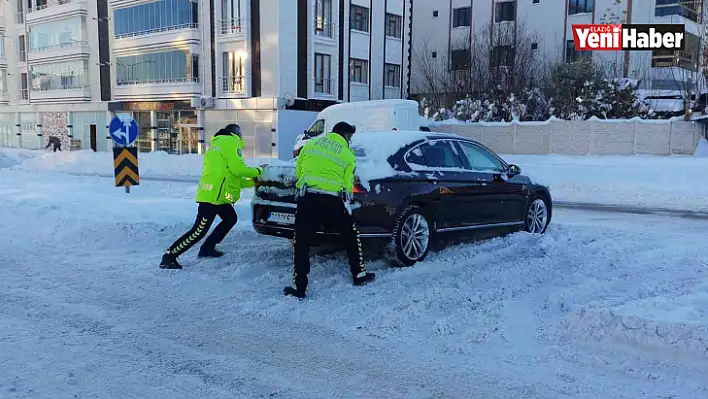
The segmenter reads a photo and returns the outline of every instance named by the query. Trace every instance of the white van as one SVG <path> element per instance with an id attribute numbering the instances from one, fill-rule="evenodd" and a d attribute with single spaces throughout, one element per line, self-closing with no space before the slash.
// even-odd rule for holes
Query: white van
<path id="1" fill-rule="evenodd" d="M 421 125 L 421 118 L 418 112 L 418 102 L 410 100 L 388 99 L 386 100 L 356 101 L 329 106 L 319 113 L 315 121 L 303 134 L 298 135 L 293 153 L 293 158 L 298 155 L 301 147 L 311 138 L 315 137 L 324 132 L 330 132 L 334 125 L 341 121 L 354 125 L 357 133 L 371 131 L 391 130 L 395 129 L 404 131 L 419 130 L 430 130 L 427 126 Z"/>

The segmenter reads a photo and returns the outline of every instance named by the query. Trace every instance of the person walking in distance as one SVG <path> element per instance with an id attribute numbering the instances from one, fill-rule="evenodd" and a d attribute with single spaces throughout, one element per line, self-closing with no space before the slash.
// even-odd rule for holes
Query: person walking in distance
<path id="1" fill-rule="evenodd" d="M 53 152 L 56 152 L 57 150 L 62 151 L 61 148 L 61 142 L 59 138 L 55 136 L 50 136 L 48 140 L 48 143 L 45 149 L 50 148 L 48 147 L 53 146 Z"/>
<path id="2" fill-rule="evenodd" d="M 295 221 L 294 244 L 294 263 L 293 286 L 284 287 L 284 294 L 305 299 L 310 269 L 309 249 L 320 225 L 333 227 L 342 239 L 346 247 L 353 284 L 359 286 L 375 280 L 375 274 L 366 272 L 359 235 L 354 222 L 349 204 L 353 195 L 354 173 L 356 158 L 349 145 L 352 136 L 355 132 L 355 127 L 345 122 L 338 122 L 330 132 L 308 141 L 302 149 L 296 161 L 296 173 L 298 193 Z"/>
<path id="3" fill-rule="evenodd" d="M 263 167 L 250 167 L 245 164 L 242 158 L 243 143 L 240 126 L 236 124 L 229 124 L 213 136 L 210 147 L 205 154 L 203 160 L 203 168 L 196 196 L 196 201 L 198 205 L 197 217 L 191 229 L 175 241 L 163 254 L 160 269 L 181 269 L 182 267 L 178 262 L 178 257 L 187 251 L 206 236 L 216 217 L 220 217 L 221 221 L 201 246 L 198 257 L 222 257 L 224 253 L 216 249 L 216 245 L 222 242 L 225 237 L 236 224 L 238 219 L 233 204 L 239 200 L 241 189 L 254 186 L 254 179 L 262 175 Z"/>

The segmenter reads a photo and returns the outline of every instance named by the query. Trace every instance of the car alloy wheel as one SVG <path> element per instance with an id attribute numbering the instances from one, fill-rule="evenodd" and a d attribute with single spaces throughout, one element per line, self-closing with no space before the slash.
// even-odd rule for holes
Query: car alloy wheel
<path id="1" fill-rule="evenodd" d="M 417 206 L 410 206 L 400 211 L 393 233 L 392 238 L 385 253 L 387 258 L 394 266 L 403 267 L 411 266 L 418 262 L 424 260 L 428 253 L 433 239 L 433 233 L 431 230 L 431 224 L 425 210 Z"/>
<path id="2" fill-rule="evenodd" d="M 401 246 L 406 257 L 411 260 L 418 260 L 425 254 L 428 248 L 430 239 L 430 231 L 428 223 L 423 215 L 416 213 L 412 213 L 406 220 L 403 225 L 401 233 Z"/>
<path id="3" fill-rule="evenodd" d="M 528 208 L 526 226 L 527 231 L 533 234 L 541 234 L 545 231 L 548 221 L 548 208 L 543 198 L 535 198 Z"/>

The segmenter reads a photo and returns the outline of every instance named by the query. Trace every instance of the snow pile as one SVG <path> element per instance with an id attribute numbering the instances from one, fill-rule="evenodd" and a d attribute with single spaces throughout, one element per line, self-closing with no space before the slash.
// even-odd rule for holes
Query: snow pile
<path id="1" fill-rule="evenodd" d="M 297 180 L 295 173 L 295 162 L 293 161 L 286 162 L 267 166 L 264 170 L 264 173 L 260 181 L 266 184 L 279 183 L 287 187 L 294 187 Z"/>
<path id="2" fill-rule="evenodd" d="M 671 297 L 656 296 L 627 302 L 622 305 L 611 307 L 594 304 L 581 307 L 571 312 L 565 319 L 565 326 L 571 334 L 579 338 L 601 341 L 611 340 L 623 344 L 629 344 L 646 348 L 653 348 L 677 351 L 682 353 L 696 355 L 708 358 L 708 283 L 693 293 Z"/>
<path id="3" fill-rule="evenodd" d="M 695 151 L 694 156 L 699 157 L 708 157 L 708 142 L 705 138 L 701 138 L 698 143 Z"/>

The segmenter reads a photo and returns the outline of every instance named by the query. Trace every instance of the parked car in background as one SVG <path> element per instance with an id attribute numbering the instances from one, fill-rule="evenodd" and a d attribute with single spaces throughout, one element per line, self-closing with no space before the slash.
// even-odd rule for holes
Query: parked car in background
<path id="1" fill-rule="evenodd" d="M 549 189 L 522 174 L 518 166 L 509 164 L 482 144 L 456 135 L 415 131 L 386 131 L 356 133 L 352 140 L 352 147 L 357 157 L 356 182 L 352 207 L 354 218 L 365 246 L 369 240 L 386 240 L 386 256 L 396 266 L 410 266 L 424 259 L 437 238 L 472 233 L 472 238 L 496 236 L 524 230 L 531 233 L 544 233 L 551 219 L 552 201 Z M 253 227 L 260 234 L 289 238 L 293 238 L 295 202 L 295 161 L 267 167 L 252 200 Z M 318 232 L 320 238 L 336 238 L 336 234 L 321 227 Z"/>
<path id="2" fill-rule="evenodd" d="M 297 137 L 292 156 L 296 158 L 300 150 L 307 140 L 318 136 L 324 132 L 329 132 L 336 123 L 344 121 L 355 126 L 358 132 L 381 131 L 395 130 L 399 131 L 422 130 L 430 130 L 428 126 L 422 123 L 418 111 L 418 103 L 412 100 L 391 99 L 385 100 L 359 101 L 337 104 L 326 108 L 318 114 L 316 119 L 309 128 Z"/>

